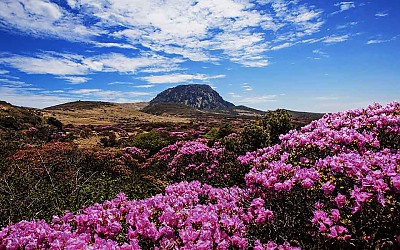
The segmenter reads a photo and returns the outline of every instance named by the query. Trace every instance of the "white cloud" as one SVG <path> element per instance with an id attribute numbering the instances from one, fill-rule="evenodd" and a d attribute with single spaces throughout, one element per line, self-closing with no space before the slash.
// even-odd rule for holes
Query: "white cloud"
<path id="1" fill-rule="evenodd" d="M 78 0 L 67 0 L 68 5 L 72 8 L 76 8 L 78 4 Z"/>
<path id="2" fill-rule="evenodd" d="M 80 99 L 86 99 L 103 101 L 116 102 L 127 102 L 144 101 L 140 98 L 151 96 L 154 94 L 151 92 L 129 91 L 119 91 L 99 89 L 77 89 L 75 90 L 71 90 L 66 93 L 68 96 Z"/>
<path id="3" fill-rule="evenodd" d="M 266 60 L 259 60 L 250 58 L 250 60 L 232 60 L 240 63 L 245 67 L 264 67 L 270 65 L 269 61 L 265 59 Z"/>
<path id="4" fill-rule="evenodd" d="M 358 24 L 358 22 L 357 22 L 353 21 L 355 22 L 350 22 L 345 24 L 336 26 L 337 29 L 344 29 L 354 26 Z"/>
<path id="5" fill-rule="evenodd" d="M 176 60 L 153 54 L 146 55 L 138 57 L 127 57 L 121 54 L 112 53 L 114 54 L 103 55 L 105 56 L 96 57 L 89 60 L 99 61 L 103 66 L 103 71 L 108 72 L 133 73 L 134 73 L 141 68 L 148 68 L 148 67 L 152 68 L 156 66 L 160 69 L 164 69 L 168 70 L 175 67 L 176 63 L 181 61 L 177 59 Z"/>
<path id="6" fill-rule="evenodd" d="M 58 78 L 63 79 L 65 79 L 67 81 L 71 84 L 79 84 L 84 83 L 90 80 L 91 80 L 91 78 L 85 77 L 69 76 L 63 76 Z"/>
<path id="7" fill-rule="evenodd" d="M 3 75 L 3 74 L 7 74 L 10 72 L 6 70 L 0 70 L 0 74 Z"/>
<path id="8" fill-rule="evenodd" d="M 0 57 L 0 64 L 4 64 L 29 74 L 49 74 L 61 76 L 73 83 L 79 83 L 90 79 L 82 77 L 77 78 L 77 75 L 85 75 L 91 72 L 108 72 L 131 73 L 135 73 L 139 70 L 144 69 L 157 69 L 165 72 L 178 68 L 177 63 L 182 61 L 179 59 L 173 59 L 161 56 L 151 53 L 143 54 L 136 57 L 128 57 L 124 55 L 115 53 L 101 55 L 99 56 L 85 57 L 78 55 L 62 53 L 47 52 L 34 56 L 8 55 Z"/>
<path id="9" fill-rule="evenodd" d="M 79 18 L 79 15 L 73 15 L 55 3 L 45 0 L 2 0 L 0 3 L 0 27 L 7 30 L 15 32 L 15 28 L 33 36 L 39 37 L 46 36 L 60 38 L 71 41 L 89 41 L 94 36 L 101 34 L 106 32 L 94 27 L 85 26 Z"/>
<path id="10" fill-rule="evenodd" d="M 325 52 L 319 49 L 316 49 L 312 51 L 312 52 L 320 57 L 329 58 L 329 55 Z"/>
<path id="11" fill-rule="evenodd" d="M 366 45 L 367 44 L 376 44 L 388 42 L 390 40 L 380 40 L 375 39 L 367 41 Z"/>
<path id="12" fill-rule="evenodd" d="M 82 41 L 100 47 L 114 47 L 127 49 L 146 48 L 158 53 L 166 53 L 181 58 L 197 61 L 215 62 L 227 59 L 239 64 L 249 67 L 263 67 L 269 65 L 265 53 L 268 48 L 287 42 L 294 44 L 298 41 L 319 31 L 324 22 L 322 18 L 322 11 L 317 9 L 313 5 L 302 4 L 297 1 L 261 1 L 245 0 L 241 1 L 233 0 L 206 1 L 184 0 L 147 1 L 139 0 L 67 0 L 67 4 L 74 11 L 48 0 L 3 0 L 0 4 L 0 28 L 12 31 L 18 30 L 37 37 L 49 36 L 74 41 Z M 291 35 L 291 41 L 275 41 L 279 35 Z M 127 72 L 134 72 L 137 68 L 132 69 L 127 66 L 124 70 L 121 65 L 110 67 Z M 263 4 L 261 9 L 259 3 Z"/>
<path id="13" fill-rule="evenodd" d="M 246 91 L 251 91 L 254 89 L 250 86 L 246 86 L 242 88 Z"/>
<path id="14" fill-rule="evenodd" d="M 139 78 L 140 79 L 148 82 L 152 84 L 156 84 L 175 83 L 179 83 L 196 80 L 202 81 L 206 81 L 211 79 L 224 78 L 225 76 L 226 75 L 221 75 L 209 76 L 202 74 L 194 74 L 196 75 L 190 74 L 169 74 L 167 75 L 155 75 L 147 76 Z"/>
<path id="15" fill-rule="evenodd" d="M 68 91 L 70 92 L 68 93 L 75 94 L 87 95 L 99 92 L 103 91 L 100 89 L 77 89 L 75 90 Z"/>
<path id="16" fill-rule="evenodd" d="M 63 90 L 45 90 L 40 92 L 43 94 L 56 94 L 65 93 L 65 91 Z"/>
<path id="17" fill-rule="evenodd" d="M 34 57 L 23 56 L 19 55 L 13 55 L 6 57 L 0 58 L 0 63 L 5 64 L 9 66 L 17 69 L 23 72 L 30 74 L 42 74 L 65 75 L 79 75 L 86 74 L 89 69 L 87 66 L 80 63 L 70 58 L 65 57 L 61 57 L 48 54 L 41 54 Z"/>
<path id="18" fill-rule="evenodd" d="M 387 12 L 378 12 L 374 15 L 377 17 L 385 17 L 389 15 Z"/>
<path id="19" fill-rule="evenodd" d="M 156 86 L 152 84 L 137 85 L 137 83 L 131 82 L 111 82 L 107 84 L 110 85 L 129 85 L 130 87 L 139 88 L 151 88 Z"/>
<path id="20" fill-rule="evenodd" d="M 142 69 L 140 71 L 144 73 L 162 73 L 176 71 L 186 70 L 186 68 L 182 68 L 173 63 L 169 62 L 169 64 L 170 65 L 166 64 L 157 65 Z"/>
<path id="21" fill-rule="evenodd" d="M 338 35 L 333 35 L 331 36 L 326 37 L 321 41 L 324 43 L 336 43 L 343 42 L 347 40 L 348 40 L 349 36 L 350 35 L 344 35 L 336 36 Z"/>
<path id="22" fill-rule="evenodd" d="M 340 12 L 350 10 L 348 9 L 355 8 L 356 6 L 354 2 L 338 2 L 340 3 L 336 3 L 335 6 L 339 6 L 340 10 Z"/>
<path id="23" fill-rule="evenodd" d="M 234 92 L 229 92 L 228 95 L 232 98 L 241 98 L 242 96 Z"/>
<path id="24" fill-rule="evenodd" d="M 241 83 L 241 88 L 245 91 L 252 91 L 253 90 L 252 85 L 251 87 L 249 83 L 243 83 L 242 85 Z"/>
<path id="25" fill-rule="evenodd" d="M 374 39 L 368 40 L 366 44 L 370 45 L 371 44 L 377 44 L 389 42 L 397 40 L 400 36 L 400 35 L 396 35 L 398 36 L 395 36 L 389 39 Z"/>
<path id="26" fill-rule="evenodd" d="M 304 10 L 304 11 L 298 14 L 294 19 L 295 22 L 299 23 L 309 21 L 313 19 L 318 17 L 320 14 L 320 12 L 319 12 Z"/>
<path id="27" fill-rule="evenodd" d="M 65 90 L 51 90 L 53 91 L 45 90 L 42 91 L 38 88 L 17 88 L 5 87 L 0 85 L 0 99 L 19 106 L 43 108 L 63 103 L 79 100 L 93 100 L 115 102 L 131 102 L 144 101 L 151 96 L 155 94 L 151 92 L 125 91 L 117 91 L 98 89 L 87 89 Z"/>
<path id="28" fill-rule="evenodd" d="M 321 101 L 336 101 L 342 99 L 342 97 L 332 96 L 318 96 L 320 97 L 316 97 L 315 99 Z"/>
<path id="29" fill-rule="evenodd" d="M 132 82 L 125 82 L 115 81 L 117 82 L 111 82 L 107 84 L 109 85 L 134 85 L 134 83 Z"/>
<path id="30" fill-rule="evenodd" d="M 287 42 L 273 47 L 272 46 L 271 50 L 279 50 L 285 48 L 291 47 L 292 45 L 293 44 Z"/>
<path id="31" fill-rule="evenodd" d="M 254 105 L 265 104 L 271 102 L 276 102 L 277 100 L 277 95 L 263 95 L 259 96 L 248 96 L 242 97 L 244 96 L 234 97 L 237 99 L 233 102 L 241 105 Z"/>
<path id="32" fill-rule="evenodd" d="M 109 47 L 107 48 L 114 47 L 128 49 L 135 49 L 135 47 L 129 44 L 117 43 L 111 43 L 113 42 L 105 43 L 96 42 L 93 44 L 97 47 Z"/>
<path id="33" fill-rule="evenodd" d="M 27 89 L 15 88 L 4 87 L 0 86 L 0 99 L 8 102 L 14 105 L 20 106 L 40 108 L 43 108 L 51 106 L 76 100 L 72 98 L 49 95 L 44 93 L 33 93 Z"/>
<path id="34" fill-rule="evenodd" d="M 12 80 L 5 78 L 0 78 L 0 85 L 4 87 L 15 88 L 19 88 L 24 87 L 31 86 L 33 85 L 22 81 L 16 80 Z"/>
<path id="35" fill-rule="evenodd" d="M 147 84 L 145 85 L 140 85 L 134 86 L 132 87 L 139 88 L 152 88 L 156 86 L 151 84 Z"/>

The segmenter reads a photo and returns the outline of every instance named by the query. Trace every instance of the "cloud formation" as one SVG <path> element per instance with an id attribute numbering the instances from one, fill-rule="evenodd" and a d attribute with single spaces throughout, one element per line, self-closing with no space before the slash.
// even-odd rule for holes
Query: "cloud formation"
<path id="1" fill-rule="evenodd" d="M 324 43 L 329 43 L 327 44 L 334 43 L 338 43 L 343 42 L 349 39 L 350 36 L 348 35 L 334 35 L 326 37 L 321 41 Z"/>
<path id="2" fill-rule="evenodd" d="M 152 70 L 156 69 L 161 72 L 166 72 L 178 68 L 177 63 L 182 61 L 179 59 L 173 59 L 151 53 L 145 53 L 135 57 L 129 57 L 122 54 L 112 53 L 88 57 L 76 54 L 49 52 L 45 52 L 31 56 L 26 56 L 13 54 L 0 56 L 0 63 L 17 69 L 28 74 L 47 74 L 60 76 L 72 83 L 81 83 L 90 79 L 86 77 L 76 77 L 80 75 L 85 75 L 96 72 L 107 72 L 130 73 L 135 73 L 143 69 Z"/>
<path id="3" fill-rule="evenodd" d="M 214 62 L 226 59 L 247 67 L 263 67 L 269 64 L 264 52 L 285 47 L 289 42 L 292 44 L 319 31 L 324 22 L 322 18 L 322 11 L 306 4 L 301 4 L 297 1 L 265 0 L 254 1 L 250 0 L 239 1 L 231 0 L 188 0 L 143 1 L 139 0 L 68 0 L 66 5 L 46 0 L 5 0 L 0 3 L 0 28 L 10 31 L 18 30 L 33 36 L 44 37 L 53 37 L 73 41 L 82 41 L 97 47 L 113 47 L 125 49 L 135 49 L 139 46 L 157 53 L 165 53 L 194 61 Z M 284 36 L 289 41 L 281 41 Z M 268 8 L 272 11 L 262 11 Z"/>
<path id="4" fill-rule="evenodd" d="M 368 40 L 366 44 L 370 45 L 371 44 L 377 44 L 391 42 L 397 40 L 400 36 L 400 35 L 396 35 L 398 36 L 395 36 L 389 39 L 384 39 L 380 38 L 376 39 L 372 39 Z"/>
<path id="5" fill-rule="evenodd" d="M 389 15 L 387 12 L 378 12 L 374 15 L 377 17 L 385 17 Z"/>
<path id="6" fill-rule="evenodd" d="M 355 8 L 356 6 L 354 2 L 338 2 L 340 3 L 336 3 L 335 6 L 338 6 L 340 9 L 339 13 L 340 12 L 346 11 L 352 8 Z"/>
<path id="7" fill-rule="evenodd" d="M 155 75 L 147 76 L 139 78 L 140 79 L 148 82 L 152 84 L 156 84 L 175 83 L 181 83 L 191 81 L 197 81 L 195 80 L 206 81 L 212 79 L 224 78 L 226 76 L 224 75 L 220 75 L 208 76 L 204 74 L 169 74 L 167 75 Z"/>
<path id="8" fill-rule="evenodd" d="M 58 78 L 63 79 L 67 81 L 71 84 L 79 84 L 84 83 L 90 80 L 91 78 L 86 77 L 70 76 L 62 76 L 64 77 L 60 77 Z"/>

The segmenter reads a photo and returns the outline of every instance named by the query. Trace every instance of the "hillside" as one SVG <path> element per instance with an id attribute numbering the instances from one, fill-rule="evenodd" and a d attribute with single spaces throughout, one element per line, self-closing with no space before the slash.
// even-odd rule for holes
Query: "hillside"
<path id="1" fill-rule="evenodd" d="M 74 101 L 76 102 L 71 102 L 57 105 L 45 108 L 45 110 L 70 110 L 85 109 L 89 109 L 100 108 L 116 106 L 116 104 L 108 102 L 92 101 Z"/>
<path id="2" fill-rule="evenodd" d="M 43 112 L 49 116 L 53 116 L 65 124 L 84 125 L 90 124 L 93 125 L 120 124 L 158 122 L 186 123 L 189 120 L 184 117 L 176 117 L 167 115 L 162 116 L 146 113 L 139 110 L 147 105 L 147 103 L 130 103 L 122 104 L 105 102 L 91 101 L 79 101 L 77 102 L 72 102 L 45 108 Z"/>
<path id="3" fill-rule="evenodd" d="M 3 101 L 0 101 L 0 129 L 9 129 L 18 130 L 31 127 L 40 125 L 43 121 L 41 111 L 36 109 L 20 107 L 15 106 Z"/>

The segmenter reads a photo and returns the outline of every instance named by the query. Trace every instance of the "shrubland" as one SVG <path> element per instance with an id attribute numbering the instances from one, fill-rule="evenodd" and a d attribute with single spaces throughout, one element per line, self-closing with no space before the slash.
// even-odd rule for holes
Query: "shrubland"
<path id="1" fill-rule="evenodd" d="M 400 104 L 395 102 L 383 107 L 375 103 L 367 108 L 327 115 L 299 129 L 294 129 L 287 111 L 277 110 L 239 129 L 224 125 L 218 126 L 168 127 L 141 131 L 132 136 L 118 129 L 105 129 L 115 134 L 118 147 L 80 148 L 71 141 L 56 137 L 50 141 L 36 145 L 27 145 L 2 160 L 1 202 L 2 214 L 1 222 L 4 227 L 0 232 L 0 249 L 40 248 L 59 249 L 89 248 L 94 249 L 325 249 L 395 249 L 400 247 Z"/>

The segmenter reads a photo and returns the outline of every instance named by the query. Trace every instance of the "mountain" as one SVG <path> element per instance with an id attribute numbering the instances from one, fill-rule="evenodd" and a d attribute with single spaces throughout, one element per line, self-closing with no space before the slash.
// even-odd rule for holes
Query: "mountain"
<path id="1" fill-rule="evenodd" d="M 141 110 L 147 113 L 155 115 L 182 117 L 194 119 L 202 119 L 209 120 L 222 119 L 226 120 L 245 119 L 255 119 L 268 113 L 268 111 L 263 111 L 240 105 L 238 106 L 226 101 L 214 90 L 208 85 L 190 84 L 192 85 L 180 85 L 166 90 L 160 93 L 145 107 Z M 307 124 L 313 120 L 321 118 L 323 114 L 300 112 L 288 110 L 289 113 L 296 124 L 303 125 Z"/>
<path id="2" fill-rule="evenodd" d="M 208 85 L 192 84 L 189 85 L 180 85 L 166 90 L 158 94 L 154 99 L 150 101 L 150 104 L 169 103 L 174 103 L 183 104 L 193 108 L 199 109 L 218 110 L 223 110 L 230 109 L 236 105 L 224 100 L 219 94 Z"/>
<path id="3" fill-rule="evenodd" d="M 190 84 L 192 85 L 180 85 L 166 90 L 160 93 L 152 100 L 148 103 L 115 103 L 95 101 L 78 101 L 61 104 L 46 108 L 42 110 L 46 115 L 54 117 L 65 124 L 111 124 L 158 122 L 187 122 L 195 120 L 199 121 L 214 122 L 228 121 L 239 122 L 257 119 L 269 112 L 246 107 L 241 105 L 237 106 L 225 100 L 214 90 L 208 85 Z M 324 114 L 292 111 L 288 110 L 294 122 L 300 126 L 307 124 L 313 120 L 321 118 Z"/>
<path id="4" fill-rule="evenodd" d="M 101 108 L 115 106 L 116 104 L 108 102 L 92 101 L 73 101 L 75 102 L 70 102 L 53 106 L 45 108 L 45 110 L 77 110 L 88 109 Z"/>

